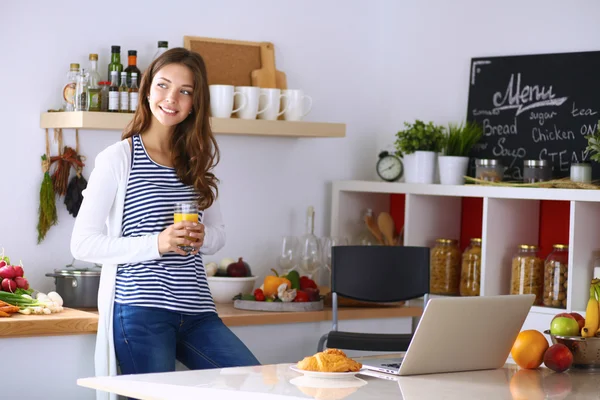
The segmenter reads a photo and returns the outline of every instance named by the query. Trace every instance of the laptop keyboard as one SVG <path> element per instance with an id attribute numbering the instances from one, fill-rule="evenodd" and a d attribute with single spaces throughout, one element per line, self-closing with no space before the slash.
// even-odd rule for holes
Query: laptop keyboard
<path id="1" fill-rule="evenodd" d="M 401 363 L 383 363 L 382 366 L 386 367 L 395 368 L 400 368 Z"/>

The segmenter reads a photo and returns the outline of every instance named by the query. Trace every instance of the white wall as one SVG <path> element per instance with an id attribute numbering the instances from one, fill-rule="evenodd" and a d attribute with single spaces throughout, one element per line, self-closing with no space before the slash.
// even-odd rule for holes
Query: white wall
<path id="1" fill-rule="evenodd" d="M 217 136 L 223 159 L 216 172 L 221 181 L 221 201 L 228 234 L 227 246 L 214 258 L 243 256 L 260 276 L 274 266 L 281 235 L 303 233 L 306 206 L 314 204 L 316 211 L 316 235 L 322 235 L 329 231 L 330 181 L 343 178 L 371 178 L 376 150 L 376 138 L 383 114 L 381 106 L 383 100 L 377 89 L 381 69 L 380 34 L 380 3 L 368 4 L 358 0 L 339 2 L 314 0 L 291 3 L 274 0 L 182 1 L 140 1 L 122 2 L 101 10 L 101 3 L 62 0 L 51 3 L 39 0 L 0 3 L 0 36 L 3 40 L 3 55 L 0 70 L 3 83 L 0 110 L 2 125 L 0 129 L 0 244 L 13 259 L 23 259 L 27 276 L 34 287 L 45 291 L 54 286 L 45 273 L 71 262 L 69 243 L 73 220 L 64 207 L 62 197 L 58 202 L 59 224 L 51 228 L 44 242 L 36 245 L 37 212 L 41 178 L 40 156 L 44 153 L 44 131 L 39 128 L 40 111 L 59 107 L 61 89 L 71 61 L 87 67 L 88 53 L 99 53 L 99 72 L 105 76 L 111 45 L 121 45 L 122 62 L 126 65 L 128 48 L 138 50 L 138 66 L 145 68 L 154 52 L 157 40 L 168 40 L 171 47 L 182 46 L 184 35 L 274 42 L 277 68 L 287 73 L 289 88 L 303 88 L 314 100 L 313 110 L 306 120 L 347 123 L 347 137 L 342 139 L 303 139 Z M 80 131 L 81 152 L 88 158 L 83 176 L 89 177 L 97 152 L 121 138 L 118 131 Z M 74 132 L 65 130 L 65 143 L 74 147 Z"/>
<path id="2" fill-rule="evenodd" d="M 600 46 L 600 26 L 595 19 L 600 13 L 600 3 L 596 0 L 575 0 L 571 1 L 551 0 L 510 0 L 496 1 L 462 0 L 449 1 L 437 0 L 385 0 L 383 23 L 384 29 L 384 85 L 389 93 L 385 120 L 378 143 L 381 147 L 393 142 L 395 133 L 403 127 L 403 121 L 413 121 L 417 118 L 445 125 L 452 121 L 461 121 L 466 118 L 470 59 L 476 57 L 598 50 Z"/>

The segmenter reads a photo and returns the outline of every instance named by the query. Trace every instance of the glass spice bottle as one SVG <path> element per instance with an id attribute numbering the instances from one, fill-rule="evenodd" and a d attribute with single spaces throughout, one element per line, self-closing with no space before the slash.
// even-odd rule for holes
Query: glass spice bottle
<path id="1" fill-rule="evenodd" d="M 480 282 L 481 260 L 481 238 L 472 238 L 469 245 L 465 250 L 462 256 L 460 291 L 461 296 L 480 296 Z"/>
<path id="2" fill-rule="evenodd" d="M 534 245 L 529 245 L 523 244 L 518 246 L 517 252 L 512 259 L 511 284 L 510 295 L 525 294 L 534 294 L 536 297 L 533 305 L 542 305 L 543 281 L 543 260 L 538 257 L 538 247 Z"/>
<path id="3" fill-rule="evenodd" d="M 111 71 L 110 75 L 111 81 L 108 91 L 109 90 L 108 112 L 119 112 L 119 94 L 118 75 L 117 71 Z"/>
<path id="4" fill-rule="evenodd" d="M 566 308 L 567 303 L 568 271 L 568 246 L 563 244 L 555 244 L 552 251 L 547 257 L 544 263 L 544 278 L 543 305 L 558 308 Z"/>
<path id="5" fill-rule="evenodd" d="M 436 243 L 431 252 L 430 277 L 430 291 L 432 294 L 447 295 L 459 295 L 459 291 L 461 270 L 461 255 L 457 240 L 449 239 L 437 239 Z"/>
<path id="6" fill-rule="evenodd" d="M 139 94 L 139 90 L 137 82 L 138 77 L 137 79 L 138 74 L 136 72 L 132 72 L 131 75 L 131 84 L 129 87 L 129 112 L 134 113 L 135 113 L 136 110 L 138 105 Z"/>
<path id="7" fill-rule="evenodd" d="M 109 93 L 110 81 L 102 81 L 98 83 L 100 88 L 101 88 L 100 107 L 100 111 L 105 112 L 109 111 L 108 110 L 109 98 Z"/>
<path id="8" fill-rule="evenodd" d="M 98 54 L 89 54 L 90 68 L 88 74 L 88 82 L 89 104 L 88 111 L 101 111 L 101 88 L 99 84 L 100 78 L 97 68 L 98 58 Z"/>

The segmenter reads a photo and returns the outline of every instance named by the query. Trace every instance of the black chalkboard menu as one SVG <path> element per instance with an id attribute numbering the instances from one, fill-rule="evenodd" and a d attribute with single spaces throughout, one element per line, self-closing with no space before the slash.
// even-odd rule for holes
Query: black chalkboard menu
<path id="1" fill-rule="evenodd" d="M 467 120 L 480 123 L 484 133 L 481 142 L 472 150 L 470 175 L 474 176 L 474 158 L 491 158 L 501 160 L 506 169 L 504 180 L 521 181 L 524 159 L 547 159 L 553 167 L 553 178 L 568 177 L 571 163 L 591 162 L 586 151 L 587 143 L 585 136 L 595 132 L 600 116 L 600 51 L 585 52 L 473 58 L 471 62 Z M 600 179 L 600 164 L 591 161 L 593 179 Z"/>

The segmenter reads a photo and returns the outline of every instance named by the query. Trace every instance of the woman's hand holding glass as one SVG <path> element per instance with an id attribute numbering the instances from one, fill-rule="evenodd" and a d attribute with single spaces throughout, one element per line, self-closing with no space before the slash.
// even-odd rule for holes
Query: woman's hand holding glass
<path id="1" fill-rule="evenodd" d="M 185 220 L 171 225 L 159 234 L 158 241 L 160 255 L 169 252 L 174 252 L 181 255 L 187 255 L 189 254 L 196 255 L 203 244 L 205 236 L 205 229 L 204 224 Z"/>

